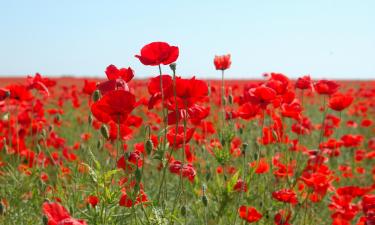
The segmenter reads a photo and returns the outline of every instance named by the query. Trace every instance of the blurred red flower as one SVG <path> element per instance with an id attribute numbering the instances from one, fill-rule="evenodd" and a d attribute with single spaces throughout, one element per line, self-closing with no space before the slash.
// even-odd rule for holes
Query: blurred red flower
<path id="1" fill-rule="evenodd" d="M 353 97 L 349 95 L 344 95 L 339 93 L 335 93 L 337 94 L 332 95 L 329 100 L 329 107 L 334 110 L 337 111 L 341 111 L 350 106 L 350 105 L 353 101 Z"/>
<path id="2" fill-rule="evenodd" d="M 87 223 L 83 220 L 72 218 L 67 210 L 62 206 L 58 203 L 54 203 L 44 202 L 42 208 L 43 208 L 43 212 L 47 218 L 48 220 L 48 225 L 87 225 Z"/>
<path id="3" fill-rule="evenodd" d="M 243 219 L 250 223 L 259 221 L 262 217 L 262 213 L 261 215 L 254 207 L 248 207 L 243 205 L 238 209 L 239 216 Z"/>
<path id="4" fill-rule="evenodd" d="M 295 88 L 302 89 L 302 90 L 307 89 L 311 89 L 312 87 L 312 81 L 309 75 L 308 75 L 298 78 L 295 84 Z"/>
<path id="5" fill-rule="evenodd" d="M 319 94 L 326 95 L 331 95 L 335 93 L 338 90 L 339 86 L 336 82 L 328 80 L 319 80 L 318 82 L 314 84 L 314 88 Z"/>
<path id="6" fill-rule="evenodd" d="M 283 202 L 294 204 L 296 204 L 298 203 L 297 196 L 292 190 L 286 189 L 281 189 L 283 190 L 276 191 L 272 193 L 272 197 L 277 200 Z"/>

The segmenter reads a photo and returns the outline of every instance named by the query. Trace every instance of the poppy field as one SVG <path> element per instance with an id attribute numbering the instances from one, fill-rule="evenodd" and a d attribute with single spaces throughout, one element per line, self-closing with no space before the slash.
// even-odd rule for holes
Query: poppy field
<path id="1" fill-rule="evenodd" d="M 152 42 L 140 48 L 139 53 L 134 53 L 140 64 L 152 68 L 153 76 L 147 79 L 137 79 L 137 73 L 130 67 L 122 65 L 108 65 L 99 79 L 49 78 L 38 73 L 15 79 L 7 78 L 0 79 L 0 224 L 86 225 L 145 224 L 159 225 L 170 224 L 218 225 L 235 224 L 282 225 L 375 225 L 375 81 L 343 81 L 318 79 L 306 74 L 295 80 L 282 73 L 265 73 L 256 80 L 233 80 L 224 73 L 231 68 L 231 55 L 213 56 L 212 73 L 217 73 L 218 80 L 206 80 L 198 77 L 178 73 L 179 48 L 164 42 Z"/>

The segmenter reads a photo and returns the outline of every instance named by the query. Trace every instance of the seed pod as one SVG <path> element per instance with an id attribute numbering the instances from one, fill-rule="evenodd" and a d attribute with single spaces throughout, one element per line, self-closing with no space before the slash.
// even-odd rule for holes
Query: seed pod
<path id="1" fill-rule="evenodd" d="M 203 206 L 207 206 L 208 204 L 208 199 L 206 195 L 203 195 L 201 199 L 203 204 L 205 205 Z"/>
<path id="2" fill-rule="evenodd" d="M 148 155 L 152 152 L 153 148 L 153 142 L 149 139 L 148 139 L 145 144 L 145 148 Z"/>
<path id="3" fill-rule="evenodd" d="M 103 124 L 100 129 L 100 131 L 102 135 L 105 139 L 109 139 L 109 132 L 108 127 L 104 124 Z"/>
<path id="4" fill-rule="evenodd" d="M 6 91 L 5 94 L 6 97 L 10 97 L 11 93 L 10 91 Z"/>
<path id="5" fill-rule="evenodd" d="M 101 95 L 101 94 L 99 90 L 95 90 L 92 96 L 94 102 L 96 102 L 100 99 Z"/>
<path id="6" fill-rule="evenodd" d="M 183 205 L 180 210 L 182 216 L 186 216 L 187 212 L 186 206 L 184 205 Z"/>

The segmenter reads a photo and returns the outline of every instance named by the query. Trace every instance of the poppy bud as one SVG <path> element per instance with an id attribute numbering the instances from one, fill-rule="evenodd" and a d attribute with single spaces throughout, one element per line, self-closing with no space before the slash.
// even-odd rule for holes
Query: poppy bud
<path id="1" fill-rule="evenodd" d="M 239 132 L 242 136 L 243 132 L 243 128 L 241 126 L 239 129 Z"/>
<path id="2" fill-rule="evenodd" d="M 224 95 L 222 98 L 222 104 L 225 105 L 226 103 L 226 99 Z"/>
<path id="3" fill-rule="evenodd" d="M 88 118 L 88 122 L 91 126 L 92 125 L 93 119 L 93 117 L 91 113 Z"/>
<path id="4" fill-rule="evenodd" d="M 208 204 L 208 199 L 206 195 L 203 195 L 201 199 L 203 204 L 205 205 L 203 206 L 207 206 Z"/>
<path id="5" fill-rule="evenodd" d="M 56 121 L 59 122 L 61 121 L 61 115 L 59 114 L 58 113 L 55 117 Z"/>
<path id="6" fill-rule="evenodd" d="M 101 95 L 99 90 L 95 90 L 93 94 L 93 101 L 96 102 L 100 99 Z"/>
<path id="7" fill-rule="evenodd" d="M 242 148 L 242 153 L 244 156 L 248 145 L 247 143 L 243 143 L 242 147 L 243 149 Z"/>
<path id="8" fill-rule="evenodd" d="M 135 172 L 135 178 L 138 184 L 139 183 L 140 183 L 142 176 L 141 169 L 140 171 L 138 167 Z"/>
<path id="9" fill-rule="evenodd" d="M 229 94 L 228 99 L 229 104 L 233 104 L 233 97 L 234 96 L 230 95 Z"/>
<path id="10" fill-rule="evenodd" d="M 183 205 L 180 210 L 182 216 L 186 216 L 187 212 L 186 206 L 184 205 Z"/>
<path id="11" fill-rule="evenodd" d="M 149 139 L 148 139 L 145 144 L 145 148 L 148 155 L 149 154 L 152 152 L 153 148 L 153 142 Z"/>
<path id="12" fill-rule="evenodd" d="M 101 139 L 100 138 L 97 142 L 97 149 L 101 149 L 103 147 L 103 143 Z"/>
<path id="13" fill-rule="evenodd" d="M 224 146 L 225 144 L 225 139 L 223 137 L 221 140 L 221 145 Z"/>
<path id="14" fill-rule="evenodd" d="M 44 138 L 48 137 L 47 136 L 47 131 L 44 129 L 42 129 L 41 133 L 41 137 Z"/>
<path id="15" fill-rule="evenodd" d="M 211 173 L 209 171 L 206 175 L 206 181 L 209 181 L 211 177 Z"/>
<path id="16" fill-rule="evenodd" d="M 204 194 L 207 188 L 205 184 L 203 184 L 202 187 L 202 191 Z"/>
<path id="17" fill-rule="evenodd" d="M 36 146 L 37 152 L 42 152 L 42 149 L 40 145 L 38 143 Z"/>
<path id="18" fill-rule="evenodd" d="M 2 150 L 2 151 L 7 152 L 8 152 L 7 144 L 6 146 L 4 143 Z"/>
<path id="19" fill-rule="evenodd" d="M 5 212 L 5 208 L 2 202 L 0 200 L 0 215 L 3 215 Z"/>
<path id="20" fill-rule="evenodd" d="M 7 146 L 6 139 L 4 136 L 3 141 L 3 146 L 2 150 L 5 152 L 7 152 Z"/>
<path id="21" fill-rule="evenodd" d="M 100 131 L 102 135 L 105 139 L 109 139 L 109 132 L 108 127 L 104 124 L 103 124 L 100 129 Z"/>
<path id="22" fill-rule="evenodd" d="M 171 63 L 169 66 L 172 71 L 175 72 L 176 70 L 176 63 Z"/>
<path id="23" fill-rule="evenodd" d="M 43 215 L 42 221 L 43 219 L 43 225 L 48 225 L 49 223 L 48 222 L 48 218 L 47 217 Z"/>

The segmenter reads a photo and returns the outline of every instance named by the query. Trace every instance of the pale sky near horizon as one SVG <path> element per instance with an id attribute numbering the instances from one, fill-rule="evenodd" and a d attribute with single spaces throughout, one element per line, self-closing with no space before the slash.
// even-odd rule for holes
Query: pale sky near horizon
<path id="1" fill-rule="evenodd" d="M 228 78 L 236 78 L 251 79 L 260 78 L 264 72 L 280 72 L 292 77 L 309 74 L 314 78 L 351 79 L 375 79 L 375 0 L 262 0 L 234 0 L 230 1 L 212 0 L 175 1 L 171 0 L 149 1 L 141 0 L 135 1 L 57 0 L 0 0 L 0 75 L 25 75 L 39 72 L 43 75 L 57 76 L 66 75 L 104 77 L 104 71 L 107 65 L 112 64 L 122 67 L 132 66 L 138 78 L 150 77 L 159 73 L 156 67 L 144 66 L 133 56 L 139 53 L 142 46 L 153 41 L 165 41 L 180 48 L 180 56 L 177 62 L 178 74 L 185 76 L 195 75 L 200 78 L 220 78 L 220 73 L 214 70 L 213 55 L 231 53 L 232 57 L 232 68 L 225 73 Z M 170 73 L 169 68 L 164 67 L 165 73 Z"/>

